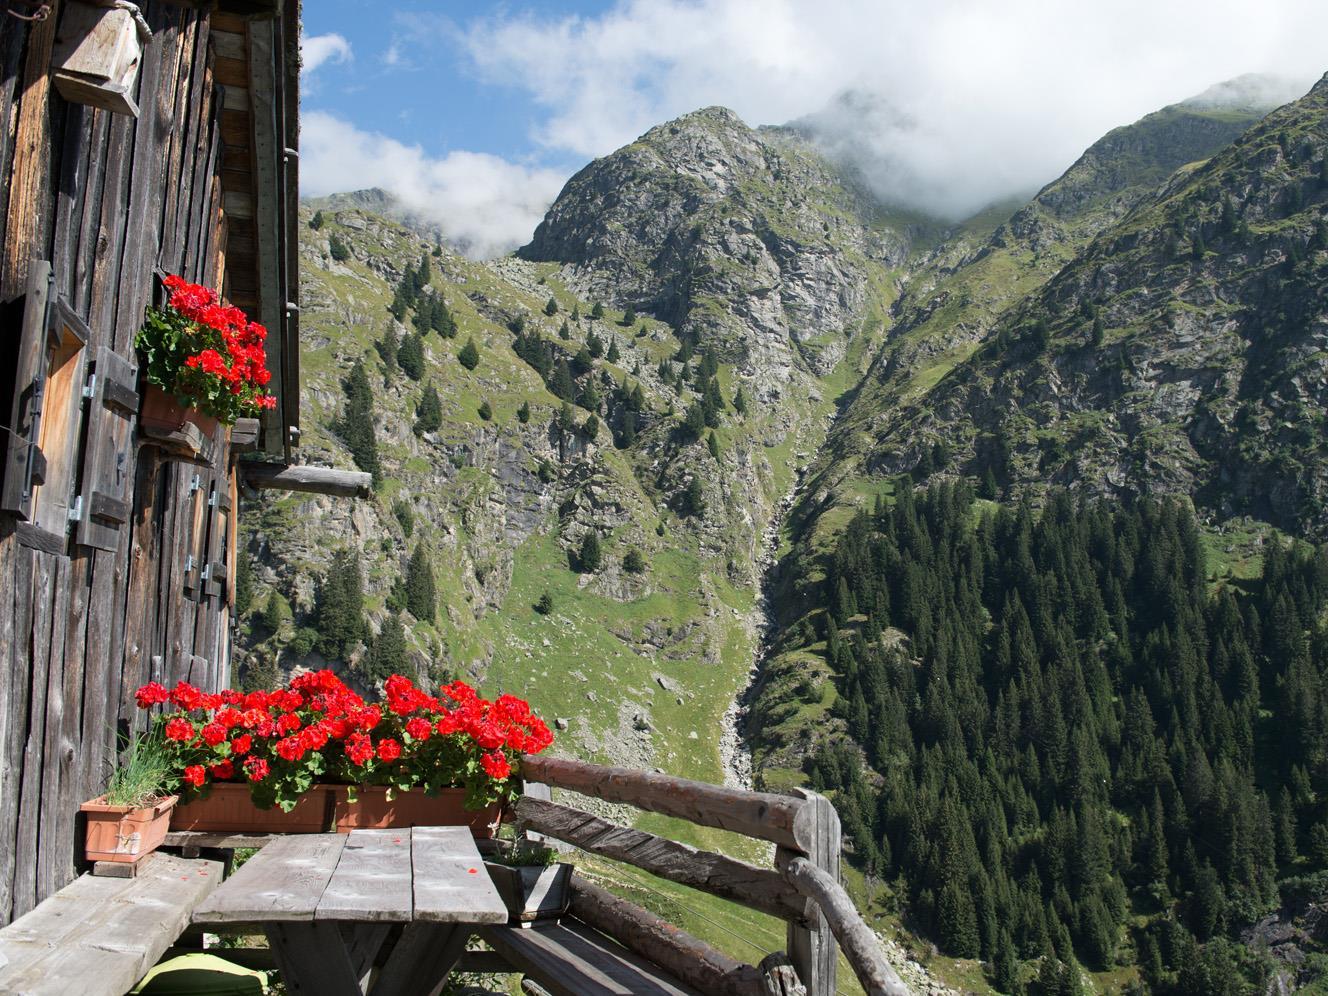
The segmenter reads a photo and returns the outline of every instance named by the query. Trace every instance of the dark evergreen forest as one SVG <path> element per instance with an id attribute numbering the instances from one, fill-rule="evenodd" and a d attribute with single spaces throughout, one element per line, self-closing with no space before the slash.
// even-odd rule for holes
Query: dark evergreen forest
<path id="1" fill-rule="evenodd" d="M 1328 702 L 1327 549 L 1268 543 L 1260 580 L 1210 586 L 1199 525 L 1186 504 L 1146 499 L 1121 505 L 1054 494 L 1043 510 L 977 505 L 967 485 L 947 483 L 916 493 L 902 482 L 895 501 L 857 515 L 839 541 L 829 564 L 820 634 L 809 624 L 794 630 L 806 644 L 821 639 L 841 685 L 836 709 L 852 737 L 824 749 L 811 764 L 813 785 L 833 791 L 858 864 L 876 878 L 893 882 L 908 919 L 952 955 L 987 959 L 993 983 L 1003 992 L 1022 992 L 1018 962 L 1044 956 L 1034 992 L 1077 993 L 1076 962 L 1096 970 L 1137 962 L 1150 992 L 1197 995 L 1261 991 L 1268 969 L 1236 934 L 1328 867 Z"/>

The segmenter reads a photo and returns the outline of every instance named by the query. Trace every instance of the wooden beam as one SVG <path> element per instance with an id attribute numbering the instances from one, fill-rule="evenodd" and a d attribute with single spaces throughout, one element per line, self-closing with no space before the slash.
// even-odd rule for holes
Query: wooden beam
<path id="1" fill-rule="evenodd" d="M 346 471 L 310 466 L 290 466 L 257 462 L 244 462 L 239 465 L 240 472 L 246 482 L 255 489 L 296 491 L 344 497 L 369 498 L 372 494 L 372 479 L 369 473 Z"/>
<path id="2" fill-rule="evenodd" d="M 776 872 L 631 828 L 621 827 L 586 812 L 524 796 L 515 805 L 517 824 L 602 856 L 630 864 L 660 877 L 701 890 L 787 921 L 806 919 L 816 913 L 814 904 L 790 885 Z"/>
<path id="3" fill-rule="evenodd" d="M 805 858 L 795 856 L 784 865 L 783 874 L 786 880 L 801 892 L 816 901 L 862 986 L 869 996 L 910 996 L 910 992 L 884 957 L 879 940 L 862 919 L 854 903 L 836 879 Z"/>
<path id="4" fill-rule="evenodd" d="M 646 910 L 580 878 L 574 877 L 571 884 L 572 896 L 570 912 L 579 920 L 613 938 L 635 953 L 675 976 L 678 980 L 703 992 L 717 996 L 762 996 L 766 991 L 757 968 L 739 962 Z"/>
<path id="5" fill-rule="evenodd" d="M 629 803 L 639 808 L 766 840 L 806 855 L 816 842 L 816 816 L 802 800 L 787 796 L 733 789 L 671 776 L 627 768 L 602 766 L 574 760 L 524 755 L 521 772 L 525 778 L 613 802 Z"/>
<path id="6" fill-rule="evenodd" d="M 823 912 L 819 910 L 808 923 L 789 923 L 786 933 L 787 950 L 791 961 L 811 996 L 835 996 L 838 964 L 834 934 Z M 776 848 L 775 865 L 782 870 L 793 857 L 804 857 L 837 883 L 840 873 L 841 829 L 837 812 L 829 800 L 815 792 L 796 787 L 793 791 L 802 801 L 811 828 L 810 845 L 800 854 L 783 847 Z"/>

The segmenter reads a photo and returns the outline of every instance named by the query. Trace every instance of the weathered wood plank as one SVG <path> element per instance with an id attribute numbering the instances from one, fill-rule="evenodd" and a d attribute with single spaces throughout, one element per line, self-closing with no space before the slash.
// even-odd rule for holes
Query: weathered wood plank
<path id="1" fill-rule="evenodd" d="M 704 891 L 786 920 L 804 920 L 816 913 L 814 906 L 776 872 L 631 828 L 622 827 L 575 809 L 524 796 L 515 806 L 517 824 L 599 855 L 628 863 L 660 877 Z"/>
<path id="2" fill-rule="evenodd" d="M 373 996 L 436 996 L 442 989 L 448 975 L 459 959 L 470 936 L 470 930 L 465 926 L 424 923 L 411 923 L 405 928 L 401 938 L 393 949 L 372 990 Z"/>
<path id="3" fill-rule="evenodd" d="M 9 194 L 2 268 L 0 272 L 0 299 L 7 299 L 21 292 L 26 283 L 29 264 L 34 255 L 42 256 L 49 243 L 44 219 L 50 210 L 49 185 L 49 150 L 51 137 L 48 130 L 50 83 L 49 73 L 57 15 L 29 26 L 15 138 L 13 163 L 8 182 Z"/>
<path id="4" fill-rule="evenodd" d="M 246 482 L 255 489 L 283 490 L 332 495 L 342 497 L 356 497 L 367 498 L 372 495 L 372 478 L 368 473 L 336 470 L 331 468 L 307 466 L 287 466 L 257 462 L 244 462 L 239 468 Z"/>
<path id="5" fill-rule="evenodd" d="M 784 865 L 783 875 L 800 891 L 816 901 L 833 931 L 858 979 L 869 996 L 910 996 L 910 992 L 884 957 L 879 940 L 862 919 L 855 905 L 837 879 L 806 858 L 794 857 Z"/>
<path id="6" fill-rule="evenodd" d="M 410 922 L 413 911 L 411 837 L 409 829 L 393 830 L 353 830 L 348 836 L 335 869 L 317 904 L 313 919 L 324 920 Z"/>
<path id="7" fill-rule="evenodd" d="M 766 840 L 806 853 L 816 840 L 816 816 L 799 798 L 734 789 L 641 770 L 596 765 L 574 760 L 525 755 L 522 759 L 522 777 L 588 795 L 613 801 Z"/>
<path id="8" fill-rule="evenodd" d="M 201 924 L 253 923 L 283 921 L 312 922 L 320 899 L 337 866 L 347 834 L 288 835 L 270 843 L 241 867 L 225 885 L 194 911 L 193 922 Z"/>
<path id="9" fill-rule="evenodd" d="M 36 905 L 39 897 L 37 862 L 31 858 L 38 853 L 39 822 L 46 726 L 46 706 L 53 592 L 51 557 L 34 553 L 27 590 L 20 592 L 20 599 L 26 598 L 31 606 L 30 627 L 21 638 L 27 652 L 24 660 L 16 662 L 29 677 L 27 732 L 22 758 L 22 780 L 18 800 L 17 852 L 31 857 L 17 869 L 13 905 L 15 915 L 26 913 Z"/>
<path id="10" fill-rule="evenodd" d="M 477 924 L 506 922 L 509 916 L 506 907 L 484 870 L 478 850 L 468 827 L 416 827 L 411 830 L 414 889 L 414 914 L 417 921 L 440 923 L 459 922 Z"/>
<path id="11" fill-rule="evenodd" d="M 183 931 L 192 908 L 221 881 L 221 864 L 159 855 L 142 874 L 132 880 L 82 876 L 26 916 L 0 931 L 0 953 L 9 963 L 0 968 L 0 991 L 35 996 L 118 994 L 129 990 Z"/>
<path id="12" fill-rule="evenodd" d="M 705 991 L 692 988 L 668 977 L 665 972 L 600 934 L 573 920 L 567 920 L 563 924 L 526 930 L 507 927 L 485 928 L 480 931 L 482 938 L 508 961 L 536 980 L 554 996 L 696 996 Z"/>
<path id="13" fill-rule="evenodd" d="M 755 967 L 737 961 L 648 911 L 580 878 L 574 878 L 572 884 L 572 913 L 577 919 L 609 936 L 652 964 L 657 965 L 683 982 L 709 994 L 717 996 L 753 996 L 763 990 L 759 971 Z"/>
<path id="14" fill-rule="evenodd" d="M 344 941 L 335 923 L 283 922 L 269 924 L 265 932 L 282 973 L 283 980 L 292 996 L 362 996 L 360 981 L 352 963 Z"/>
<path id="15" fill-rule="evenodd" d="M 834 996 L 836 985 L 838 964 L 834 937 L 823 912 L 819 910 L 808 924 L 788 924 L 786 942 L 790 959 L 808 990 L 808 996 Z M 782 870 L 793 857 L 804 856 L 837 881 L 839 874 L 841 838 L 840 822 L 832 803 L 818 794 L 801 788 L 793 790 L 806 805 L 805 812 L 812 817 L 813 834 L 808 848 L 803 849 L 803 855 L 782 847 L 776 849 L 776 863 Z"/>
<path id="16" fill-rule="evenodd" d="M 17 543 L 11 520 L 0 520 L 0 613 L 0 686 L 5 692 L 0 708 L 3 712 L 4 736 L 0 743 L 3 759 L 0 769 L 0 919 L 9 921 L 16 899 L 16 877 L 20 874 L 18 861 L 19 806 L 29 703 L 32 691 L 30 667 L 31 630 L 33 611 L 31 596 L 35 553 Z"/>

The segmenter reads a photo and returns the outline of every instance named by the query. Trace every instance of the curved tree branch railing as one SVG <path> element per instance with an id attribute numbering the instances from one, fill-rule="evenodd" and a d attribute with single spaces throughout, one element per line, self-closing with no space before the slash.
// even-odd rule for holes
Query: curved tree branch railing
<path id="1" fill-rule="evenodd" d="M 822 796 L 801 789 L 789 796 L 741 790 L 661 774 L 565 759 L 525 756 L 521 774 L 527 780 L 733 832 L 776 844 L 775 869 L 766 869 L 635 829 L 619 826 L 594 815 L 528 794 L 516 803 L 517 822 L 526 829 L 780 918 L 787 923 L 788 960 L 798 975 L 793 981 L 780 954 L 764 960 L 759 970 L 739 964 L 643 910 L 584 883 L 577 885 L 577 906 L 598 922 L 591 924 L 705 991 L 741 993 L 805 993 L 809 996 L 832 996 L 836 989 L 836 941 L 869 996 L 908 996 L 909 991 L 885 958 L 881 946 L 839 882 L 840 826 L 833 805 Z"/>

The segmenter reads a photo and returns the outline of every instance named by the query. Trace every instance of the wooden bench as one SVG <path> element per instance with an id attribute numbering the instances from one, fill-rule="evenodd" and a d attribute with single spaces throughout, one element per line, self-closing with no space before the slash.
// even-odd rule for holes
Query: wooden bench
<path id="1" fill-rule="evenodd" d="M 637 956 L 604 935 L 571 918 L 566 918 L 558 925 L 538 925 L 532 928 L 494 927 L 483 929 L 479 935 L 515 969 L 528 975 L 555 996 L 700 996 L 699 991 L 681 983 L 653 964 Z"/>
<path id="2" fill-rule="evenodd" d="M 220 862 L 182 858 L 156 852 L 133 879 L 100 877 L 85 874 L 0 931 L 0 994 L 7 996 L 121 996 L 133 987 L 185 930 L 195 907 L 217 887 L 223 875 Z"/>

